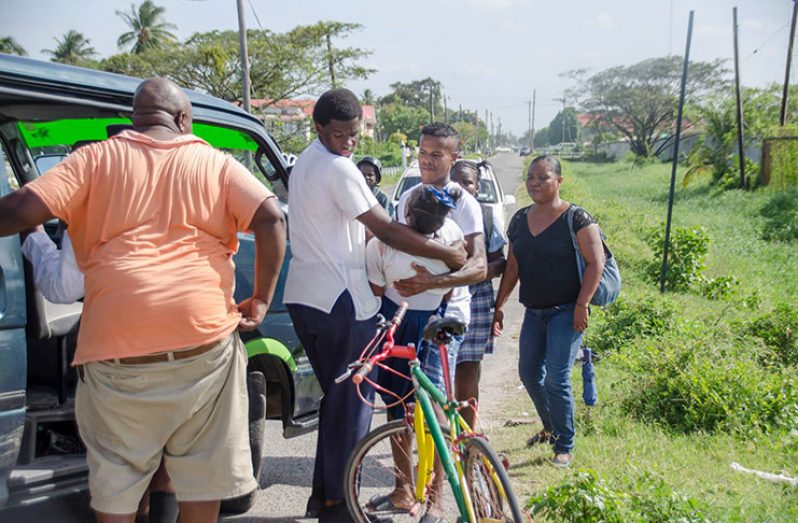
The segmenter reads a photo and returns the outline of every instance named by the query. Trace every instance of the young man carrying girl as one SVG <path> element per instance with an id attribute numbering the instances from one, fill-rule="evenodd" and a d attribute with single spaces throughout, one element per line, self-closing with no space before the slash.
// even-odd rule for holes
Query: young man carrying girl
<path id="1" fill-rule="evenodd" d="M 358 399 L 355 388 L 349 381 L 337 385 L 334 381 L 360 353 L 375 331 L 374 317 L 380 306 L 380 300 L 371 292 L 366 275 L 365 258 L 365 227 L 386 244 L 409 253 L 443 260 L 449 267 L 457 269 L 466 262 L 462 246 L 445 246 L 391 220 L 367 186 L 362 174 L 350 159 L 358 141 L 362 112 L 356 96 L 348 89 L 334 89 L 323 94 L 315 105 L 313 117 L 318 138 L 299 156 L 289 179 L 289 198 L 292 257 L 290 262 L 284 298 L 296 330 L 324 393 L 319 412 L 319 429 L 311 498 L 308 503 L 307 515 L 325 521 L 351 521 L 343 500 L 344 468 L 348 457 L 355 445 L 369 430 L 372 411 Z"/>

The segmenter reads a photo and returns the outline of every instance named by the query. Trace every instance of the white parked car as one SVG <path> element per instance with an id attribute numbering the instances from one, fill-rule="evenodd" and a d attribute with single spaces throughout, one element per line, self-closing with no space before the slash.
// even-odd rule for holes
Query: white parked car
<path id="1" fill-rule="evenodd" d="M 514 205 L 516 201 L 513 195 L 505 194 L 498 179 L 490 168 L 482 171 L 477 199 L 484 208 L 490 209 L 493 215 L 493 221 L 501 230 L 505 232 L 507 206 Z M 394 190 L 392 197 L 395 208 L 402 194 L 411 188 L 421 183 L 421 176 L 417 161 L 413 161 L 400 178 Z"/>

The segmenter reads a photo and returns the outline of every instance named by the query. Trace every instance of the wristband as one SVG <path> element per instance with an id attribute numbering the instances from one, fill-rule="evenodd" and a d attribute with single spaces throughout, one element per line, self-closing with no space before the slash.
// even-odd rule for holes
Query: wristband
<path id="1" fill-rule="evenodd" d="M 584 305 L 577 303 L 574 304 L 577 306 L 583 308 L 587 310 L 589 310 L 589 305 Z"/>

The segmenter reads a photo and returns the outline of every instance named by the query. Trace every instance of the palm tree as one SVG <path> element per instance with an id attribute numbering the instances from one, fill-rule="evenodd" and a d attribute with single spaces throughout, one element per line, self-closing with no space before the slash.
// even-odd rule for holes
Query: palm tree
<path id="1" fill-rule="evenodd" d="M 177 29 L 177 26 L 162 20 L 166 9 L 156 5 L 150 0 L 146 0 L 137 8 L 133 3 L 129 12 L 116 11 L 116 14 L 122 18 L 131 30 L 123 34 L 118 38 L 117 45 L 121 48 L 133 43 L 132 52 L 138 54 L 148 49 L 153 49 L 163 47 L 168 43 L 176 41 L 177 37 L 168 30 Z"/>
<path id="2" fill-rule="evenodd" d="M 367 88 L 363 91 L 362 101 L 364 105 L 374 105 L 375 99 L 375 98 L 374 94 L 372 90 Z"/>
<path id="3" fill-rule="evenodd" d="M 42 52 L 52 55 L 51 61 L 74 65 L 84 60 L 90 59 L 97 54 L 96 50 L 90 46 L 90 40 L 85 38 L 80 32 L 74 30 L 70 30 L 63 35 L 62 39 L 54 38 L 58 44 L 55 50 L 44 49 Z"/>
<path id="4" fill-rule="evenodd" d="M 21 56 L 26 56 L 27 54 L 26 50 L 12 37 L 0 37 L 0 53 L 20 55 Z"/>

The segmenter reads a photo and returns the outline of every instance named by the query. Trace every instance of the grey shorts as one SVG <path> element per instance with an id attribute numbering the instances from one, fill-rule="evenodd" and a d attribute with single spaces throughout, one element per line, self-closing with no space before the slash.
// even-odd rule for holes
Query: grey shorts
<path id="1" fill-rule="evenodd" d="M 173 361 L 131 365 L 104 361 L 87 363 L 82 367 L 83 380 L 79 381 L 75 408 L 80 434 L 87 448 L 92 509 L 106 513 L 127 514 L 136 512 L 140 500 L 163 457 L 179 501 L 209 501 L 239 496 L 258 488 L 252 470 L 248 431 L 248 399 L 246 387 L 247 352 L 236 332 L 218 342 L 208 351 L 197 356 Z"/>

